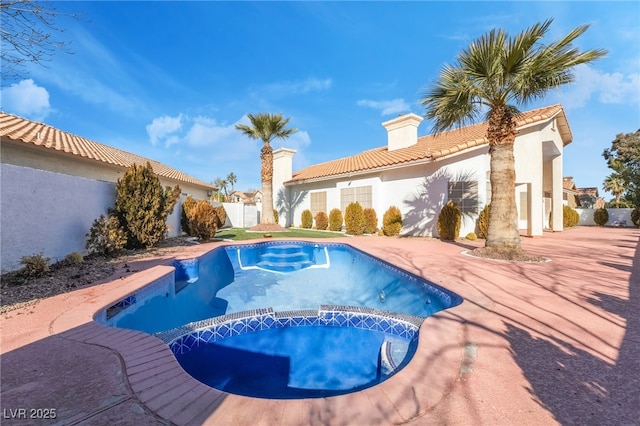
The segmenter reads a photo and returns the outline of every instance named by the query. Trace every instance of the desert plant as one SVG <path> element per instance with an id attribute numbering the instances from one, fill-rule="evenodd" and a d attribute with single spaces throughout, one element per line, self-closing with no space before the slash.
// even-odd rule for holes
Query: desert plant
<path id="1" fill-rule="evenodd" d="M 43 252 L 29 256 L 23 256 L 19 262 L 24 266 L 19 272 L 20 275 L 29 278 L 36 278 L 42 276 L 50 270 L 50 258 L 44 257 Z"/>
<path id="2" fill-rule="evenodd" d="M 312 228 L 313 222 L 313 216 L 311 210 L 307 209 L 302 212 L 301 219 L 301 227 L 304 228 L 308 229 Z"/>
<path id="3" fill-rule="evenodd" d="M 599 226 L 603 226 L 607 223 L 609 219 L 609 215 L 607 210 L 603 208 L 600 208 L 595 210 L 594 215 L 594 222 Z"/>
<path id="4" fill-rule="evenodd" d="M 182 204 L 181 217 L 181 227 L 182 231 L 191 236 L 194 236 L 189 228 L 189 222 L 191 213 L 197 202 L 192 196 L 188 196 Z"/>
<path id="5" fill-rule="evenodd" d="M 164 238 L 167 230 L 166 219 L 173 209 L 180 193 L 179 185 L 172 188 L 168 187 L 164 191 L 159 179 L 153 172 L 152 165 L 148 162 L 146 166 L 133 165 L 127 171 L 122 178 L 118 179 L 116 187 L 116 201 L 113 213 L 117 218 L 127 234 L 127 247 L 132 248 L 146 248 L 154 246 Z"/>
<path id="6" fill-rule="evenodd" d="M 358 202 L 351 202 L 347 207 L 345 211 L 344 219 L 345 223 L 346 233 L 352 235 L 362 235 L 365 227 L 365 221 L 364 214 L 363 210 L 361 206 Z"/>
<path id="7" fill-rule="evenodd" d="M 216 217 L 216 226 L 218 230 L 224 227 L 227 218 L 227 214 L 225 209 L 224 206 L 216 206 L 218 207 L 213 207 Z"/>
<path id="8" fill-rule="evenodd" d="M 563 209 L 563 227 L 567 228 L 571 227 L 576 226 L 579 220 L 579 215 L 576 210 L 564 204 Z"/>
<path id="9" fill-rule="evenodd" d="M 365 208 L 363 211 L 365 224 L 364 229 L 364 233 L 369 234 L 375 234 L 377 230 L 377 226 L 378 222 L 377 215 L 373 208 Z"/>
<path id="10" fill-rule="evenodd" d="M 482 239 L 486 239 L 488 234 L 489 220 L 490 208 L 490 204 L 487 204 L 480 213 L 478 217 L 477 224 L 477 237 Z"/>
<path id="11" fill-rule="evenodd" d="M 636 207 L 631 213 L 631 220 L 633 224 L 639 227 L 640 227 L 640 207 Z"/>
<path id="12" fill-rule="evenodd" d="M 127 236 L 125 230 L 120 224 L 119 220 L 114 216 L 109 216 L 101 215 L 98 219 L 94 220 L 89 232 L 86 236 L 88 237 L 86 248 L 90 254 L 97 253 L 105 255 L 114 254 L 124 248 L 127 242 Z"/>
<path id="13" fill-rule="evenodd" d="M 461 226 L 462 214 L 460 209 L 454 201 L 449 200 L 446 205 L 442 208 L 437 220 L 437 232 L 442 240 L 455 240 L 459 234 Z"/>
<path id="14" fill-rule="evenodd" d="M 475 233 L 471 232 L 467 234 L 465 238 L 468 240 L 473 241 L 477 239 L 477 235 Z"/>
<path id="15" fill-rule="evenodd" d="M 389 236 L 394 236 L 399 235 L 402 227 L 402 216 L 400 210 L 396 206 L 392 206 L 383 214 L 383 231 L 384 235 Z"/>
<path id="16" fill-rule="evenodd" d="M 65 258 L 65 262 L 70 265 L 80 265 L 84 263 L 84 258 L 82 254 L 78 252 L 73 252 L 68 254 Z"/>
<path id="17" fill-rule="evenodd" d="M 217 223 L 218 219 L 213 206 L 208 201 L 202 200 L 197 203 L 193 209 L 189 226 L 192 232 L 202 241 L 207 241 L 214 236 L 217 230 Z"/>
<path id="18" fill-rule="evenodd" d="M 279 214 L 277 210 L 275 209 L 273 209 L 274 222 L 277 224 L 279 224 Z"/>
<path id="19" fill-rule="evenodd" d="M 329 230 L 334 231 L 341 231 L 342 229 L 343 221 L 343 217 L 342 213 L 340 209 L 335 208 L 330 211 L 329 216 Z"/>
<path id="20" fill-rule="evenodd" d="M 329 218 L 325 212 L 320 211 L 316 214 L 315 219 L 316 225 L 316 229 L 321 230 L 326 230 L 329 224 Z"/>

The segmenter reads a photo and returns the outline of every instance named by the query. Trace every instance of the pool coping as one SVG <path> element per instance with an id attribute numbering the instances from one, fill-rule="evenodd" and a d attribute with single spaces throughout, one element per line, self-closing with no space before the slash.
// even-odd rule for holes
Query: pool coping
<path id="1" fill-rule="evenodd" d="M 440 401 L 456 379 L 461 353 L 444 354 L 434 353 L 434 349 L 458 334 L 455 330 L 460 326 L 450 311 L 458 307 L 439 312 L 425 320 L 419 330 L 420 336 L 415 356 L 406 366 L 384 382 L 370 388 L 353 393 L 331 397 L 296 400 L 283 400 L 252 398 L 228 393 L 211 388 L 197 381 L 182 369 L 167 344 L 157 337 L 146 333 L 103 326 L 93 321 L 96 314 L 151 282 L 174 274 L 174 266 L 159 265 L 137 273 L 120 281 L 119 285 L 93 297 L 89 302 L 62 314 L 51 324 L 51 331 L 63 338 L 77 342 L 107 347 L 117 352 L 122 360 L 129 385 L 136 398 L 159 417 L 174 424 L 231 423 L 251 423 L 263 421 L 262 414 L 268 405 L 270 413 L 293 413 L 303 405 L 309 410 L 309 405 L 322 412 L 327 408 L 351 411 L 357 409 L 359 421 L 373 424 L 381 422 L 403 423 L 420 416 Z M 441 364 L 440 371 L 449 373 L 432 375 L 428 384 L 415 379 L 439 366 L 433 364 Z M 190 254 L 179 260 L 189 259 L 209 253 L 211 246 Z M 264 409 L 248 410 L 240 407 L 260 405 Z M 238 245 L 245 245 L 234 242 L 215 246 Z M 451 343 L 457 347 L 456 336 Z M 256 244 L 254 240 L 246 244 Z M 439 345 L 431 344 L 435 340 Z"/>

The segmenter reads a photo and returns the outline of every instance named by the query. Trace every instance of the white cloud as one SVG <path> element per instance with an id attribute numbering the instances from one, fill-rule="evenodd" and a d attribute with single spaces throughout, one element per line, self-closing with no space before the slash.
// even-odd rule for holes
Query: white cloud
<path id="1" fill-rule="evenodd" d="M 44 88 L 36 85 L 32 79 L 27 79 L 20 82 L 2 90 L 1 94 L 3 109 L 7 112 L 11 112 L 24 117 L 34 120 L 43 120 L 49 113 L 51 109 L 49 102 L 49 92 Z"/>
<path id="2" fill-rule="evenodd" d="M 171 134 L 177 132 L 182 126 L 182 113 L 176 117 L 164 116 L 156 118 L 152 121 L 152 123 L 146 126 L 146 130 L 151 142 L 155 146 L 160 140 L 164 139 L 167 146 L 171 145 L 178 142 L 178 139 L 175 135 L 171 136 Z"/>
<path id="3" fill-rule="evenodd" d="M 625 75 L 619 72 L 609 73 L 599 71 L 586 65 L 580 65 L 575 67 L 575 81 L 571 84 L 562 88 L 561 92 L 557 95 L 560 101 L 567 109 L 580 108 L 586 105 L 591 98 L 595 98 L 600 102 L 604 104 L 637 104 L 640 100 L 640 73 L 633 73 Z"/>
<path id="4" fill-rule="evenodd" d="M 409 111 L 410 107 L 408 103 L 403 99 L 400 98 L 386 101 L 360 100 L 356 101 L 358 106 L 368 107 L 381 110 L 381 114 L 382 116 L 395 114 Z"/>
<path id="5" fill-rule="evenodd" d="M 268 84 L 258 91 L 272 97 L 282 97 L 321 91 L 330 89 L 332 85 L 332 80 L 328 78 L 326 79 L 319 79 L 312 77 L 303 80 L 285 81 Z"/>

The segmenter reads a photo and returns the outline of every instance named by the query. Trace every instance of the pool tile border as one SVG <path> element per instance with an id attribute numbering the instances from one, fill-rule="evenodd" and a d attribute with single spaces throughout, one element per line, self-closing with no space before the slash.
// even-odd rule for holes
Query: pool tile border
<path id="1" fill-rule="evenodd" d="M 268 329 L 288 327 L 311 326 L 348 327 L 382 332 L 400 337 L 409 340 L 417 339 L 420 326 L 423 319 L 415 317 L 396 315 L 390 315 L 386 312 L 368 308 L 343 306 L 322 305 L 319 310 L 309 310 L 289 311 L 277 313 L 270 308 L 251 310 L 191 323 L 173 330 L 155 334 L 167 344 L 175 355 L 186 353 L 196 347 L 234 336 Z"/>

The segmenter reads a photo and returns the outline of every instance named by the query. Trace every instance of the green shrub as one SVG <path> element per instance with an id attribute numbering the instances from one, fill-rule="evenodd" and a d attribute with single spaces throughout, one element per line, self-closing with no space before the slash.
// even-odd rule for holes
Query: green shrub
<path id="1" fill-rule="evenodd" d="M 342 213 L 340 209 L 335 208 L 330 211 L 329 216 L 329 230 L 334 231 L 341 231 L 342 229 L 343 221 L 343 217 Z"/>
<path id="2" fill-rule="evenodd" d="M 279 214 L 277 210 L 275 209 L 273 209 L 274 222 L 277 224 L 279 224 Z"/>
<path id="3" fill-rule="evenodd" d="M 308 229 L 312 228 L 313 224 L 313 217 L 312 212 L 308 209 L 307 209 L 302 212 L 301 219 L 301 227 L 307 229 Z"/>
<path id="4" fill-rule="evenodd" d="M 437 220 L 437 232 L 442 240 L 454 240 L 458 238 L 461 226 L 462 215 L 460 209 L 454 201 L 449 200 L 446 205 L 442 209 Z"/>
<path id="5" fill-rule="evenodd" d="M 218 230 L 224 227 L 227 218 L 227 214 L 225 209 L 224 206 L 216 206 L 218 207 L 213 207 L 216 217 L 216 227 Z"/>
<path id="6" fill-rule="evenodd" d="M 607 223 L 609 219 L 609 215 L 607 210 L 603 208 L 600 208 L 595 210 L 594 215 L 594 221 L 597 225 L 602 226 L 603 226 Z"/>
<path id="7" fill-rule="evenodd" d="M 211 205 L 209 201 L 202 200 L 197 203 L 193 209 L 189 226 L 194 235 L 203 241 L 208 241 L 216 234 L 217 228 L 218 218 L 213 206 Z"/>
<path id="8" fill-rule="evenodd" d="M 118 219 L 127 234 L 127 248 L 147 248 L 152 247 L 165 238 L 167 230 L 166 223 L 167 216 L 171 213 L 180 194 L 179 185 L 172 188 L 168 187 L 164 191 L 159 179 L 153 172 L 152 165 L 148 162 L 146 166 L 133 165 L 127 171 L 122 178 L 118 179 L 116 187 L 116 201 L 113 213 Z"/>
<path id="9" fill-rule="evenodd" d="M 365 227 L 365 219 L 363 210 L 361 206 L 358 202 L 353 202 L 348 205 L 345 211 L 344 222 L 345 220 L 346 233 L 352 235 L 362 235 Z"/>
<path id="10" fill-rule="evenodd" d="M 486 239 L 488 234 L 490 208 L 490 204 L 487 204 L 480 213 L 477 222 L 477 237 L 482 239 Z"/>
<path id="11" fill-rule="evenodd" d="M 42 252 L 31 256 L 23 256 L 19 262 L 24 266 L 19 272 L 20 275 L 29 278 L 36 278 L 42 276 L 50 270 L 50 258 L 44 257 Z"/>
<path id="12" fill-rule="evenodd" d="M 640 207 L 636 207 L 631 213 L 631 220 L 633 224 L 639 227 L 640 227 Z"/>
<path id="13" fill-rule="evenodd" d="M 187 196 L 182 205 L 181 216 L 181 228 L 183 232 L 190 236 L 194 236 L 189 228 L 189 222 L 191 213 L 197 202 L 192 196 Z"/>
<path id="14" fill-rule="evenodd" d="M 477 235 L 475 233 L 471 232 L 467 234 L 465 238 L 468 240 L 473 241 L 477 239 Z"/>
<path id="15" fill-rule="evenodd" d="M 321 230 L 325 230 L 328 228 L 329 222 L 329 218 L 326 213 L 325 213 L 321 211 L 316 214 L 315 219 L 316 225 L 316 229 Z"/>
<path id="16" fill-rule="evenodd" d="M 65 262 L 70 265 L 80 265 L 84 263 L 84 258 L 82 254 L 78 252 L 73 252 L 68 254 L 65 258 Z"/>
<path id="17" fill-rule="evenodd" d="M 400 211 L 396 206 L 392 206 L 383 214 L 383 234 L 387 236 L 395 236 L 399 235 L 402 227 L 402 216 Z"/>
<path id="18" fill-rule="evenodd" d="M 364 223 L 365 221 L 364 232 L 366 234 L 375 234 L 377 230 L 377 226 L 378 222 L 377 215 L 373 208 L 366 208 L 363 210 L 364 216 Z"/>
<path id="19" fill-rule="evenodd" d="M 88 237 L 86 248 L 90 254 L 97 253 L 105 255 L 114 254 L 124 248 L 127 242 L 127 236 L 125 230 L 120 224 L 119 220 L 114 216 L 109 216 L 101 215 L 98 219 L 94 220 L 89 232 L 86 236 Z"/>
<path id="20" fill-rule="evenodd" d="M 579 221 L 579 215 L 576 210 L 564 204 L 563 209 L 563 227 L 567 228 L 572 227 L 577 225 Z"/>

